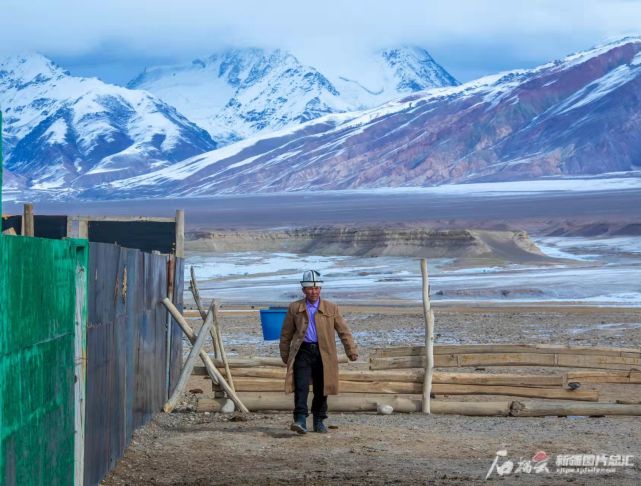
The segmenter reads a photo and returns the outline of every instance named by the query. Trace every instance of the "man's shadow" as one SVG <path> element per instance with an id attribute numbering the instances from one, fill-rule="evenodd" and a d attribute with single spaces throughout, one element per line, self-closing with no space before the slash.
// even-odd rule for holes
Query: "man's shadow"
<path id="1" fill-rule="evenodd" d="M 260 433 L 278 439 L 290 439 L 299 437 L 310 434 L 299 434 L 293 431 L 285 430 L 276 427 L 260 426 L 251 426 L 247 427 L 237 427 L 227 428 L 223 430 L 219 430 L 219 432 L 239 434 L 237 433 Z M 319 434 L 311 434 L 314 435 L 321 435 Z"/>

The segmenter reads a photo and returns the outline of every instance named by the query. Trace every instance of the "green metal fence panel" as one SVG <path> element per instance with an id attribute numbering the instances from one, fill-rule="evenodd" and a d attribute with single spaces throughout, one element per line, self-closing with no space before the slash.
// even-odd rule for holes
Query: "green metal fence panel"
<path id="1" fill-rule="evenodd" d="M 74 483 L 75 429 L 75 407 L 74 398 L 76 330 L 78 306 L 76 300 L 79 268 L 86 269 L 86 242 L 75 240 L 56 241 L 33 238 L 2 236 L 0 240 L 0 483 L 7 485 L 70 485 Z"/>

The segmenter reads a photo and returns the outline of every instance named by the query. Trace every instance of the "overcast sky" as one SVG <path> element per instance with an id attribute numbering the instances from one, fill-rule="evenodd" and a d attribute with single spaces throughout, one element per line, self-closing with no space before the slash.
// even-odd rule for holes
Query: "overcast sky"
<path id="1" fill-rule="evenodd" d="M 159 0 L 149 1 L 131 0 L 83 1 L 61 0 L 3 0 L 1 9 L 0 54 L 35 51 L 45 54 L 76 75 L 96 75 L 107 81 L 124 83 L 148 65 L 182 62 L 205 56 L 218 49 L 231 46 L 281 47 L 292 51 L 305 63 L 338 71 L 349 64 L 350 56 L 383 47 L 410 44 L 424 46 L 446 70 L 462 81 L 503 70 L 531 67 L 582 49 L 627 35 L 641 35 L 641 0 L 367 0 L 325 0 L 321 2 L 306 2 L 302 0 L 224 0 Z"/>

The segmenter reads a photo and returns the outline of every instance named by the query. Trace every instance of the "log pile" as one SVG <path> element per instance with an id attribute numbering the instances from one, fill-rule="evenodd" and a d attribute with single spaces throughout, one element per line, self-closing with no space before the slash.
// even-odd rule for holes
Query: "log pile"
<path id="1" fill-rule="evenodd" d="M 632 348 L 617 348 L 541 345 L 504 344 L 500 345 L 434 345 L 435 366 L 442 368 L 483 366 L 520 366 L 580 368 L 557 374 L 496 373 L 441 370 L 433 371 L 431 393 L 437 397 L 430 402 L 431 413 L 498 416 L 641 415 L 641 404 L 599 403 L 599 392 L 581 385 L 607 383 L 641 384 L 641 350 Z M 422 394 L 425 375 L 424 346 L 375 349 L 370 355 L 369 370 L 359 369 L 352 364 L 341 367 L 339 373 L 340 395 L 329 399 L 330 411 L 375 411 L 379 405 L 391 405 L 396 412 L 420 412 L 422 408 Z M 214 361 L 224 378 L 232 373 L 236 391 L 249 410 L 292 410 L 292 396 L 284 394 L 285 367 L 278 358 L 261 357 L 228 360 L 229 372 L 224 369 L 222 362 Z M 220 411 L 227 401 L 223 396 L 215 399 L 202 398 L 198 404 L 198 411 Z M 458 401 L 444 400 L 450 396 L 498 396 L 514 397 L 503 401 Z M 194 374 L 203 375 L 208 374 L 204 368 L 195 367 Z M 213 390 L 220 392 L 219 385 L 213 384 Z"/>

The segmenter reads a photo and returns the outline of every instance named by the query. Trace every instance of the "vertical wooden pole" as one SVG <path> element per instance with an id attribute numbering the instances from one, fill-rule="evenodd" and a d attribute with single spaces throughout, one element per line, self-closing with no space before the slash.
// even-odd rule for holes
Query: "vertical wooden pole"
<path id="1" fill-rule="evenodd" d="M 84 482 L 84 459 L 86 415 L 86 338 L 87 298 L 86 294 L 87 278 L 85 267 L 78 262 L 76 270 L 75 320 L 74 331 L 74 373 L 75 377 L 74 384 L 74 486 L 82 486 Z M 81 257 L 81 252 L 87 252 L 88 248 L 77 248 L 77 255 L 86 261 L 86 256 Z"/>
<path id="2" fill-rule="evenodd" d="M 84 239 L 88 239 L 88 224 L 89 222 L 87 218 L 81 218 L 83 217 L 79 218 L 78 219 L 78 238 Z"/>
<path id="3" fill-rule="evenodd" d="M 423 385 L 422 413 L 430 414 L 430 398 L 432 387 L 432 381 L 434 357 L 433 353 L 434 331 L 434 318 L 430 302 L 430 293 L 428 272 L 426 259 L 421 259 L 422 289 L 422 295 L 425 325 L 425 351 L 426 349 L 425 371 Z"/>
<path id="4" fill-rule="evenodd" d="M 212 302 L 212 307 L 214 322 L 214 326 L 216 330 L 215 336 L 218 340 L 218 347 L 222 358 L 226 373 L 226 377 L 228 382 L 231 389 L 235 391 L 235 388 L 228 361 L 225 351 L 223 342 L 221 332 L 220 322 L 218 316 L 218 310 L 217 305 L 215 299 Z"/>
<path id="5" fill-rule="evenodd" d="M 23 205 L 22 230 L 22 235 L 32 237 L 34 236 L 34 223 L 33 206 L 30 202 Z"/>
<path id="6" fill-rule="evenodd" d="M 69 216 L 67 216 L 66 233 L 66 237 L 68 238 L 72 238 L 73 236 L 73 218 Z"/>
<path id="7" fill-rule="evenodd" d="M 177 210 L 175 219 L 176 243 L 176 257 L 180 258 L 184 258 L 184 242 L 185 220 L 185 215 L 184 210 Z"/>
<path id="8" fill-rule="evenodd" d="M 190 287 L 194 300 L 203 321 L 203 323 L 206 318 L 206 313 L 203 306 L 201 301 L 194 269 L 191 265 L 190 270 L 191 276 Z M 218 334 L 215 324 L 210 330 L 214 352 L 215 359 L 221 358 L 219 347 L 219 343 Z"/>

